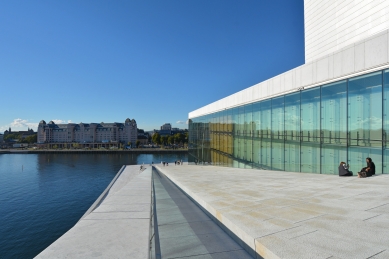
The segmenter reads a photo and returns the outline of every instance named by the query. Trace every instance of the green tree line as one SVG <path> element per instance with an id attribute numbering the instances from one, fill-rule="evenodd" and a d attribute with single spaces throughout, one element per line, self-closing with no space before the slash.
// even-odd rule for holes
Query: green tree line
<path id="1" fill-rule="evenodd" d="M 158 145 L 165 144 L 181 144 L 188 143 L 188 133 L 182 134 L 184 133 L 178 133 L 172 136 L 162 136 L 158 133 L 154 133 L 152 137 L 152 141 L 153 143 Z"/>
<path id="2" fill-rule="evenodd" d="M 19 140 L 16 142 L 21 143 L 30 143 L 30 144 L 38 142 L 37 141 L 37 134 L 32 135 L 28 136 L 23 139 L 22 138 L 20 134 L 16 133 L 10 133 L 12 134 L 8 134 L 3 138 L 5 142 L 12 140 Z"/>

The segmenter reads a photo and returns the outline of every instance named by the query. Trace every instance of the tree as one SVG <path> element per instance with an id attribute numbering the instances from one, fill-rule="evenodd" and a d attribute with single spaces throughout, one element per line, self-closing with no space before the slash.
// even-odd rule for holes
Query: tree
<path id="1" fill-rule="evenodd" d="M 161 144 L 161 137 L 159 133 L 154 133 L 152 137 L 152 142 L 158 145 Z"/>
<path id="2" fill-rule="evenodd" d="M 55 145 L 54 144 L 53 149 L 57 149 L 58 147 L 59 146 Z"/>
<path id="3" fill-rule="evenodd" d="M 3 140 L 6 142 L 13 140 L 21 140 L 21 136 L 17 133 L 10 133 L 12 134 L 8 134 L 4 136 Z"/>
<path id="4" fill-rule="evenodd" d="M 136 140 L 136 147 L 138 148 L 140 145 L 140 141 L 138 140 Z"/>
<path id="5" fill-rule="evenodd" d="M 168 139 L 168 143 L 170 144 L 174 144 L 174 140 L 175 140 L 174 136 L 169 136 Z"/>
<path id="6" fill-rule="evenodd" d="M 160 140 L 161 138 L 161 144 L 165 145 L 166 144 L 168 140 L 168 136 L 161 136 Z"/>
<path id="7" fill-rule="evenodd" d="M 178 133 L 174 135 L 174 139 L 175 143 L 184 143 L 185 139 L 185 135 L 181 133 Z"/>
<path id="8" fill-rule="evenodd" d="M 131 144 L 133 143 L 129 142 L 126 144 L 131 147 L 133 145 Z"/>
<path id="9" fill-rule="evenodd" d="M 77 149 L 79 146 L 79 144 L 78 143 L 74 143 L 72 144 L 73 148 Z"/>
<path id="10" fill-rule="evenodd" d="M 28 143 L 32 144 L 37 142 L 37 134 L 32 135 L 28 136 L 23 140 L 27 143 Z"/>

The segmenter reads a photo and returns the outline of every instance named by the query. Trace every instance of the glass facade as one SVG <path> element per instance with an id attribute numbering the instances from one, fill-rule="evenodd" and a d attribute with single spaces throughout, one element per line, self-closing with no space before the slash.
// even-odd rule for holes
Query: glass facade
<path id="1" fill-rule="evenodd" d="M 189 119 L 189 162 L 196 164 L 206 164 L 242 168 L 255 168 L 271 170 L 328 174 L 338 174 L 338 166 L 341 161 L 348 162 L 355 173 L 365 166 L 365 158 L 370 156 L 376 165 L 376 173 L 389 173 L 389 169 L 386 165 L 389 161 L 388 137 L 389 127 L 389 69 L 312 88 L 246 105 L 195 118 Z"/>

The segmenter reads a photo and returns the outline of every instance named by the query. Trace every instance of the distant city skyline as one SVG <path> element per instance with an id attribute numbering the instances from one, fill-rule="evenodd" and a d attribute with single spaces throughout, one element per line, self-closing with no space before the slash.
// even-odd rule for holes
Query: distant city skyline
<path id="1" fill-rule="evenodd" d="M 172 127 L 187 128 L 188 112 L 253 85 L 304 63 L 304 38 L 303 1 L 247 1 L 243 4 L 235 1 L 117 1 L 113 2 L 99 1 L 81 1 L 52 2 L 38 1 L 2 2 L 0 12 L 0 32 L 2 36 L 0 47 L 3 51 L 0 60 L 0 89 L 3 97 L 0 101 L 0 133 L 11 127 L 16 131 L 31 128 L 36 130 L 40 119 L 52 120 L 57 123 L 101 121 L 122 121 L 123 117 L 136 118 L 139 127 L 147 131 L 157 129 L 166 122 L 172 123 Z"/>

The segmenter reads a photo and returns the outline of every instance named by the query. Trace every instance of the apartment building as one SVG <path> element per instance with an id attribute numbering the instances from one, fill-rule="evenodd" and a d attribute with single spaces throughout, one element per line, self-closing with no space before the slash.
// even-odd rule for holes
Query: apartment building
<path id="1" fill-rule="evenodd" d="M 119 142 L 126 143 L 130 142 L 134 144 L 137 139 L 137 124 L 135 120 L 127 118 L 124 123 L 120 123 L 116 122 L 112 123 L 81 123 L 77 124 L 73 123 L 63 124 L 57 124 L 51 120 L 48 124 L 43 119 L 38 126 L 38 135 L 37 139 L 38 143 L 111 143 L 115 143 Z"/>

